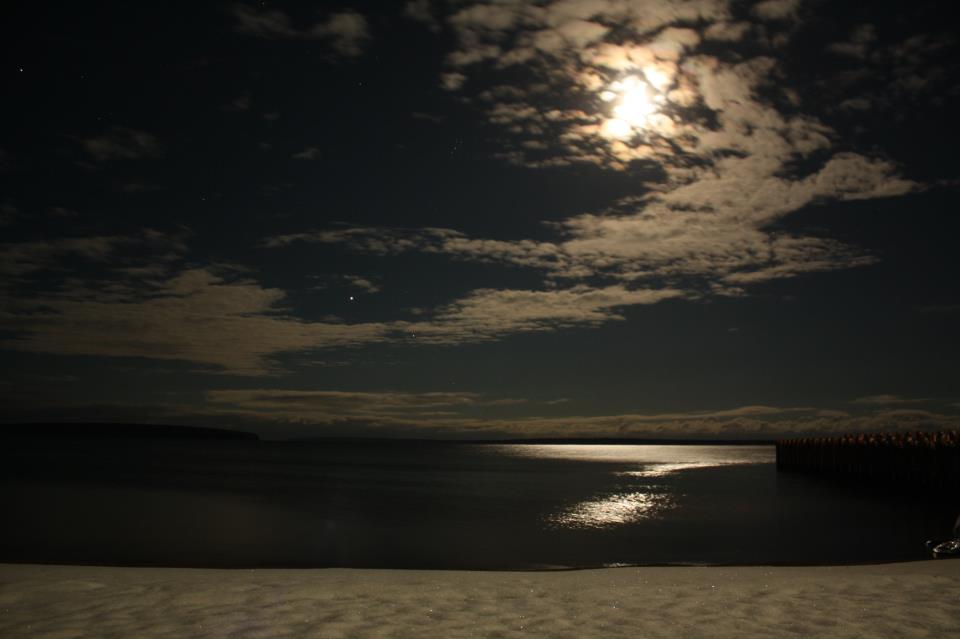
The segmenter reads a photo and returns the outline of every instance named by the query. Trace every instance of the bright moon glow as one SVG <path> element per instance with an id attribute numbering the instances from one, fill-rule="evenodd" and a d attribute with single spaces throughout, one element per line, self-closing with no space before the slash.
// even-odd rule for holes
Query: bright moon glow
<path id="1" fill-rule="evenodd" d="M 629 137 L 633 132 L 633 128 L 630 123 L 624 120 L 615 118 L 607 120 L 604 124 L 604 132 L 610 137 L 621 139 Z"/>
<path id="2" fill-rule="evenodd" d="M 614 117 L 606 121 L 603 127 L 604 133 L 610 137 L 621 139 L 631 136 L 637 128 L 642 128 L 657 108 L 651 95 L 647 84 L 637 76 L 630 76 L 620 81 L 613 83 L 610 88 L 599 95 L 602 100 L 608 102 L 615 102 L 612 112 Z"/>

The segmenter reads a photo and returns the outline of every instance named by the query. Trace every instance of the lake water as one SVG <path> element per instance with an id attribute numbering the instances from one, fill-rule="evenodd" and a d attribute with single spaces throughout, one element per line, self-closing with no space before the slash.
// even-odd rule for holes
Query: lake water
<path id="1" fill-rule="evenodd" d="M 924 540 L 947 536 L 960 505 L 918 495 L 903 495 L 776 471 L 772 446 L 492 445 L 436 444 L 332 444 L 209 442 L 82 446 L 59 443 L 17 445 L 1 454 L 3 481 L 0 491 L 5 524 L 0 532 L 0 561 L 197 566 L 319 566 L 510 569 L 648 564 L 722 564 L 841 563 L 925 558 Z"/>

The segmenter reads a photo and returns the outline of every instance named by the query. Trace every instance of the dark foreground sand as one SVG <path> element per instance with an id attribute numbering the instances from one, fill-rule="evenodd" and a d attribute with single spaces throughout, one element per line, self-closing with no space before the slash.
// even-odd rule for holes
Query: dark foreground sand
<path id="1" fill-rule="evenodd" d="M 622 568 L 553 572 L 491 572 L 322 569 L 316 570 L 221 570 L 0 565 L 0 638 L 137 637 L 561 637 L 960 637 L 960 559 L 883 565 L 832 567 L 718 567 Z"/>

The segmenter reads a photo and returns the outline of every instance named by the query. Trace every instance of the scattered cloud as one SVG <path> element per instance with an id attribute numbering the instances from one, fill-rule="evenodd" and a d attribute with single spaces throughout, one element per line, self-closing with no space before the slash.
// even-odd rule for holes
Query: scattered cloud
<path id="1" fill-rule="evenodd" d="M 370 36 L 366 19 L 360 14 L 354 11 L 346 11 L 339 13 L 332 14 L 327 21 L 314 28 L 316 32 L 331 39 L 331 44 L 338 53 L 346 57 L 355 57 L 360 55 Z"/>
<path id="2" fill-rule="evenodd" d="M 249 111 L 252 106 L 252 100 L 250 94 L 244 94 L 239 96 L 226 105 L 225 109 L 229 111 L 244 112 Z"/>
<path id="3" fill-rule="evenodd" d="M 86 138 L 80 138 L 79 141 L 87 153 L 97 162 L 120 159 L 131 160 L 162 156 L 163 147 L 154 135 L 146 132 L 125 127 L 115 126 L 103 135 Z"/>
<path id="4" fill-rule="evenodd" d="M 527 239 L 503 240 L 469 237 L 453 229 L 354 228 L 313 231 L 272 238 L 267 245 L 277 247 L 299 241 L 341 243 L 353 250 L 389 255 L 404 252 L 441 253 L 460 260 L 507 264 L 542 270 L 547 281 L 593 282 L 597 279 L 704 294 L 740 295 L 750 285 L 809 273 L 865 266 L 877 260 L 863 251 L 830 238 L 785 232 L 776 223 L 802 208 L 834 202 L 901 196 L 924 186 L 901 176 L 899 167 L 889 159 L 837 147 L 837 132 L 814 116 L 803 112 L 801 95 L 783 93 L 778 57 L 755 47 L 751 56 L 717 54 L 717 46 L 737 47 L 757 25 L 740 20 L 727 0 L 650 1 L 639 10 L 630 3 L 557 0 L 541 3 L 464 3 L 429 15 L 453 34 L 457 45 L 449 54 L 439 84 L 483 110 L 490 124 L 504 133 L 497 157 L 519 166 L 542 168 L 587 164 L 637 175 L 636 192 L 601 210 L 572 216 L 553 224 L 554 237 L 548 241 Z M 626 80 L 642 86 L 655 105 L 640 125 L 616 134 L 609 133 L 619 94 Z M 769 0 L 752 5 L 753 16 L 775 23 L 793 20 L 801 13 L 799 0 Z M 874 38 L 872 26 L 864 24 L 851 35 L 852 42 L 867 46 Z M 406 11 L 423 16 L 434 4 L 409 2 Z M 861 109 L 870 105 L 853 101 L 840 108 Z"/>
<path id="5" fill-rule="evenodd" d="M 836 55 L 841 63 L 846 59 L 848 67 L 825 78 L 820 84 L 826 99 L 836 101 L 840 110 L 851 111 L 882 110 L 897 118 L 902 118 L 907 106 L 921 102 L 928 107 L 945 105 L 944 96 L 956 87 L 953 81 L 957 71 L 956 54 L 951 57 L 960 42 L 952 34 L 931 32 L 915 35 L 893 43 L 879 39 L 876 28 L 869 23 L 855 27 L 848 40 L 829 44 L 826 49 Z"/>
<path id="6" fill-rule="evenodd" d="M 598 288 L 582 285 L 559 290 L 478 289 L 434 309 L 421 309 L 415 319 L 349 323 L 334 316 L 308 322 L 287 311 L 285 291 L 261 286 L 248 270 L 221 264 L 199 265 L 185 262 L 183 239 L 148 230 L 135 237 L 113 236 L 64 239 L 3 245 L 0 249 L 0 269 L 11 288 L 0 290 L 6 311 L 0 315 L 0 329 L 9 335 L 0 345 L 13 350 L 59 354 L 182 360 L 200 366 L 204 371 L 238 375 L 269 375 L 284 371 L 275 358 L 282 354 L 303 355 L 318 349 L 349 348 L 377 343 L 430 344 L 447 345 L 494 340 L 517 333 L 542 332 L 593 326 L 623 319 L 622 307 L 648 304 L 683 296 L 679 290 L 631 288 L 620 285 Z M 77 275 L 52 284 L 40 276 L 79 258 L 91 264 L 90 276 Z M 343 284 L 373 293 L 379 286 L 363 276 L 343 275 Z"/>
<path id="7" fill-rule="evenodd" d="M 348 284 L 348 285 L 368 293 L 376 293 L 381 290 L 380 286 L 367 278 L 355 275 L 345 275 L 344 278 Z"/>
<path id="8" fill-rule="evenodd" d="M 334 287 L 339 287 L 355 289 L 369 294 L 380 292 L 381 288 L 373 279 L 364 276 L 348 274 L 337 275 L 315 276 L 313 278 L 321 281 L 313 288 L 320 289 L 326 289 Z"/>
<path id="9" fill-rule="evenodd" d="M 236 21 L 235 30 L 239 33 L 269 39 L 317 39 L 326 40 L 334 51 L 342 57 L 356 57 L 362 54 L 364 47 L 371 38 L 366 18 L 360 13 L 350 10 L 329 14 L 325 19 L 305 28 L 297 28 L 287 14 L 279 10 L 261 9 L 247 4 L 237 4 L 232 7 L 231 11 Z"/>
<path id="10" fill-rule="evenodd" d="M 440 123 L 445 121 L 445 117 L 442 115 L 415 111 L 411 113 L 411 117 L 415 119 L 427 121 L 435 123 Z"/>
<path id="11" fill-rule="evenodd" d="M 432 9 L 430 0 L 408 0 L 404 7 L 404 15 L 409 18 L 425 25 L 432 31 L 439 31 L 441 27 Z"/>
<path id="12" fill-rule="evenodd" d="M 841 110 L 852 111 L 867 111 L 871 109 L 874 103 L 868 98 L 850 98 L 840 102 L 839 107 Z"/>
<path id="13" fill-rule="evenodd" d="M 801 5 L 801 0 L 765 0 L 754 5 L 752 11 L 754 15 L 763 20 L 772 21 L 780 21 L 789 19 L 795 17 Z"/>
<path id="14" fill-rule="evenodd" d="M 871 47 L 877 41 L 876 28 L 871 24 L 863 24 L 855 28 L 851 34 L 849 41 L 833 43 L 827 46 L 827 50 L 839 55 L 846 56 L 862 60 L 867 58 Z"/>
<path id="15" fill-rule="evenodd" d="M 881 406 L 899 404 L 924 403 L 930 400 L 919 398 L 905 398 L 898 395 L 888 394 L 881 394 L 856 398 L 850 403 L 864 405 Z"/>
<path id="16" fill-rule="evenodd" d="M 262 287 L 247 278 L 209 268 L 184 268 L 162 272 L 147 268 L 141 271 L 113 272 L 109 283 L 77 281 L 45 294 L 8 300 L 8 312 L 0 317 L 0 328 L 15 335 L 1 342 L 8 349 L 66 355 L 82 355 L 188 361 L 209 370 L 239 375 L 264 375 L 279 372 L 270 359 L 277 354 L 332 346 L 345 347 L 385 339 L 388 327 L 377 324 L 346 324 L 335 322 L 308 322 L 284 313 L 278 306 L 286 295 L 280 290 Z"/>
<path id="17" fill-rule="evenodd" d="M 119 236 L 95 236 L 78 238 L 65 238 L 27 242 L 0 244 L 0 274 L 5 278 L 0 288 L 18 283 L 21 277 L 43 271 L 62 270 L 62 261 L 77 258 L 94 262 L 104 262 L 123 247 L 130 245 L 142 239 Z"/>
<path id="18" fill-rule="evenodd" d="M 395 321 L 392 326 L 422 343 L 451 344 L 494 340 L 510 334 L 551 331 L 565 328 L 594 327 L 613 321 L 624 320 L 618 309 L 630 306 L 654 304 L 667 299 L 682 297 L 683 293 L 673 289 L 628 289 L 620 285 L 601 288 L 581 285 L 566 289 L 543 290 L 480 289 L 430 312 L 424 321 Z"/>
<path id="19" fill-rule="evenodd" d="M 76 217 L 80 214 L 78 211 L 66 207 L 60 206 L 52 206 L 47 209 L 47 212 L 51 215 L 57 217 L 65 218 Z"/>
<path id="20" fill-rule="evenodd" d="M 310 146 L 291 156 L 295 159 L 306 160 L 310 161 L 319 159 L 322 157 L 322 153 L 318 147 Z"/>
<path id="21" fill-rule="evenodd" d="M 753 26 L 748 22 L 715 22 L 705 29 L 704 34 L 704 39 L 708 40 L 728 42 L 737 42 L 743 40 L 750 31 Z"/>
<path id="22" fill-rule="evenodd" d="M 224 406 L 252 413 L 277 416 L 286 419 L 308 420 L 321 423 L 348 420 L 372 420 L 396 418 L 407 419 L 430 419 L 458 414 L 458 410 L 511 405 L 524 402 L 516 399 L 488 399 L 477 393 L 463 392 L 426 392 L 422 393 L 386 392 L 355 392 L 308 390 L 282 390 L 257 389 L 253 390 L 215 390 L 206 392 L 207 401 L 216 406 Z"/>
<path id="23" fill-rule="evenodd" d="M 634 413 L 548 417 L 529 414 L 530 403 L 511 399 L 505 400 L 467 392 L 435 392 L 419 393 L 257 389 L 209 391 L 205 408 L 186 409 L 206 415 L 245 420 L 268 432 L 273 424 L 297 424 L 304 428 L 301 433 L 325 434 L 325 427 L 337 427 L 340 433 L 368 434 L 401 432 L 414 437 L 420 434 L 478 437 L 617 437 L 768 438 L 860 432 L 928 430 L 960 427 L 960 416 L 917 410 L 888 410 L 855 417 L 844 411 L 801 407 L 745 406 L 722 410 L 672 413 Z M 513 406 L 512 415 L 501 417 L 490 411 L 496 407 Z"/>

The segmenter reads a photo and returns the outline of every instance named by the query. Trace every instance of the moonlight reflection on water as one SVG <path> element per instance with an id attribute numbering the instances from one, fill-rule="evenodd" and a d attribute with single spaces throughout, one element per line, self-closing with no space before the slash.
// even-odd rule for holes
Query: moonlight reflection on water
<path id="1" fill-rule="evenodd" d="M 674 505 L 674 501 L 667 493 L 635 491 L 615 494 L 602 498 L 579 503 L 565 511 L 549 516 L 548 521 L 554 528 L 602 528 L 631 523 L 651 518 Z"/>
<path id="2" fill-rule="evenodd" d="M 634 479 L 643 481 L 626 486 L 615 492 L 596 495 L 550 514 L 545 518 L 548 526 L 555 529 L 604 529 L 662 517 L 668 510 L 678 507 L 684 495 L 671 493 L 667 485 L 647 482 L 690 470 L 733 465 L 772 463 L 772 448 L 768 446 L 749 446 L 727 447 L 650 445 L 526 445 L 498 448 L 502 453 L 527 457 L 573 460 L 614 465 L 637 464 L 634 470 L 611 470 L 611 474 L 629 481 Z"/>

